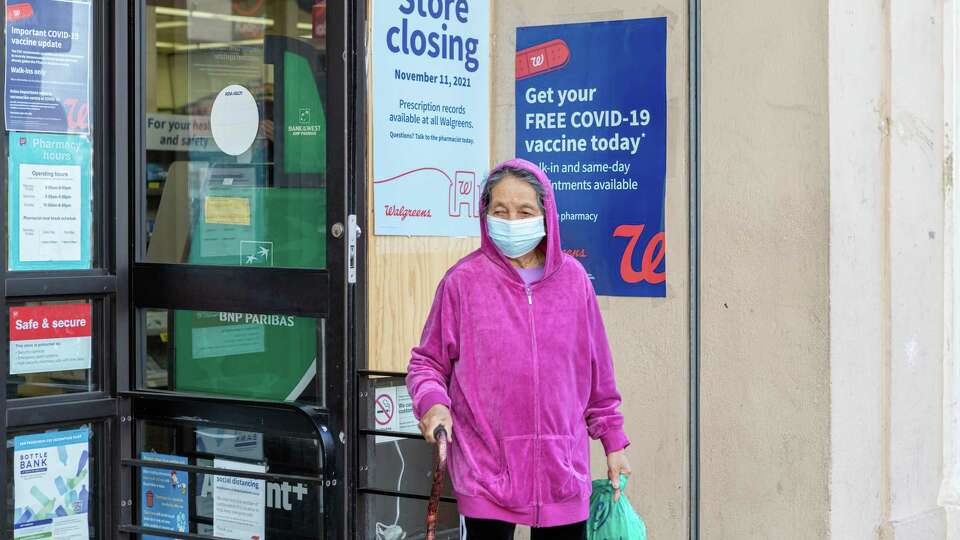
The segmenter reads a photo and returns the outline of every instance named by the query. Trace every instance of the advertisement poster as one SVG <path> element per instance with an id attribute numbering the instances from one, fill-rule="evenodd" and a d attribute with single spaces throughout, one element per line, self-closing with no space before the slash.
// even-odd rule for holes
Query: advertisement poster
<path id="1" fill-rule="evenodd" d="M 141 513 L 141 525 L 145 527 L 180 532 L 189 532 L 189 477 L 188 472 L 144 467 L 141 472 Z M 149 452 L 142 452 L 142 459 L 177 464 L 188 464 L 188 457 L 163 454 Z M 164 540 L 168 537 L 143 535 L 143 540 Z"/>
<path id="2" fill-rule="evenodd" d="M 562 247 L 584 265 L 598 295 L 661 297 L 666 295 L 664 216 L 666 165 L 666 18 L 647 19 L 518 28 L 516 62 L 516 155 L 539 164 L 553 181 L 560 215 Z"/>
<path id="3" fill-rule="evenodd" d="M 89 428 L 43 433 L 14 437 L 14 494 L 15 502 L 13 539 L 18 540 L 38 539 L 53 540 L 85 540 L 89 538 L 88 515 L 90 470 L 89 465 Z"/>
<path id="4" fill-rule="evenodd" d="M 5 69 L 5 124 L 7 130 L 62 133 L 90 133 L 91 32 L 92 8 L 91 0 L 6 0 Z"/>
<path id="5" fill-rule="evenodd" d="M 9 361 L 9 374 L 21 374 L 90 369 L 92 358 L 92 305 L 85 304 L 62 304 L 10 307 L 9 312 Z"/>
<path id="6" fill-rule="evenodd" d="M 373 104 L 373 166 L 375 235 L 441 236 L 458 237 L 479 235 L 480 190 L 489 166 L 489 2 L 485 0 L 459 0 L 455 2 L 395 2 L 376 0 L 373 6 Z"/>
<path id="7" fill-rule="evenodd" d="M 213 535 L 226 538 L 248 540 L 265 540 L 265 481 L 231 476 L 215 476 L 214 481 L 214 491 L 213 514 L 214 530 Z M 215 458 L 213 467 L 251 472 L 266 472 L 266 466 Z"/>
<path id="8" fill-rule="evenodd" d="M 8 212 L 9 250 L 8 264 L 11 271 L 32 270 L 87 269 L 91 267 L 92 212 L 91 208 L 92 188 L 92 151 L 90 141 L 86 136 L 11 132 L 9 138 L 8 173 L 9 177 Z"/>

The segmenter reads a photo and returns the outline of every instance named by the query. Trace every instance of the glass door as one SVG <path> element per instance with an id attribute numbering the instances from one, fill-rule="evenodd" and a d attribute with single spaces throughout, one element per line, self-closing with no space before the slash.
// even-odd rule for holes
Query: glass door
<path id="1" fill-rule="evenodd" d="M 346 318 L 347 182 L 346 7 L 343 1 L 301 0 L 146 0 L 134 8 L 132 49 L 135 71 L 132 76 L 135 156 L 131 169 L 132 246 L 130 278 L 133 362 L 125 423 L 131 435 L 122 465 L 129 478 L 132 510 L 121 531 L 144 537 L 209 538 L 343 538 L 347 521 L 344 441 L 346 437 Z"/>

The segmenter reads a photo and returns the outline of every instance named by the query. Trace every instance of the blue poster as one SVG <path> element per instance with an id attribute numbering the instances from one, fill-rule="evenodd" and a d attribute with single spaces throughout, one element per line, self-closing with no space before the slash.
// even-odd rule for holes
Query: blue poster
<path id="1" fill-rule="evenodd" d="M 5 121 L 7 130 L 64 133 L 90 133 L 91 105 L 90 101 L 92 8 L 90 0 L 6 0 L 5 69 Z"/>
<path id="2" fill-rule="evenodd" d="M 13 540 L 31 540 L 45 538 L 89 539 L 90 460 L 89 428 L 84 427 L 79 429 L 47 432 L 14 437 L 14 499 Z"/>
<path id="3" fill-rule="evenodd" d="M 666 161 L 666 18 L 632 20 L 517 28 L 516 63 L 516 155 L 539 164 L 553 181 L 560 215 L 563 249 L 584 264 L 598 295 L 661 297 L 666 295 L 664 212 Z"/>
<path id="4" fill-rule="evenodd" d="M 144 467 L 141 472 L 141 499 L 140 503 L 141 526 L 150 528 L 182 532 L 188 532 L 189 500 L 188 472 Z M 187 457 L 149 452 L 142 452 L 142 459 L 177 464 L 188 464 Z M 168 538 L 149 535 L 143 535 L 143 540 L 164 540 Z"/>
<path id="5" fill-rule="evenodd" d="M 86 269 L 91 268 L 92 205 L 92 147 L 88 136 L 75 135 L 11 132 L 9 136 L 8 181 L 8 268 L 12 271 L 37 270 Z"/>

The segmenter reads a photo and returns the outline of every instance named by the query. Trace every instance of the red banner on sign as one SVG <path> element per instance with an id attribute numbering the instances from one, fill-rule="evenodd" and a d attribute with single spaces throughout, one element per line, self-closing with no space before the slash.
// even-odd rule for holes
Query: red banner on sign
<path id="1" fill-rule="evenodd" d="M 570 51 L 566 42 L 561 39 L 553 39 L 542 44 L 522 50 L 516 52 L 516 79 L 518 80 L 561 68 L 570 60 Z"/>
<path id="2" fill-rule="evenodd" d="M 27 2 L 22 2 L 24 3 L 11 4 L 7 6 L 6 15 L 6 20 L 7 24 L 32 17 L 34 12 L 31 4 Z"/>
<path id="3" fill-rule="evenodd" d="M 10 341 L 21 341 L 77 337 L 92 337 L 92 308 L 91 304 L 60 304 L 56 305 L 10 307 L 9 333 Z"/>

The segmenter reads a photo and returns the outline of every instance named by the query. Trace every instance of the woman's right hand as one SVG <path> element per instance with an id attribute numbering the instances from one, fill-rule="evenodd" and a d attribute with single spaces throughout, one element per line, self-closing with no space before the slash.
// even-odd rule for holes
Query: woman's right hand
<path id="1" fill-rule="evenodd" d="M 443 425 L 446 431 L 448 442 L 452 442 L 453 438 L 452 419 L 449 408 L 441 404 L 436 404 L 429 409 L 420 420 L 419 425 L 422 434 L 428 443 L 435 444 L 436 440 L 434 436 L 434 432 L 438 426 Z"/>

